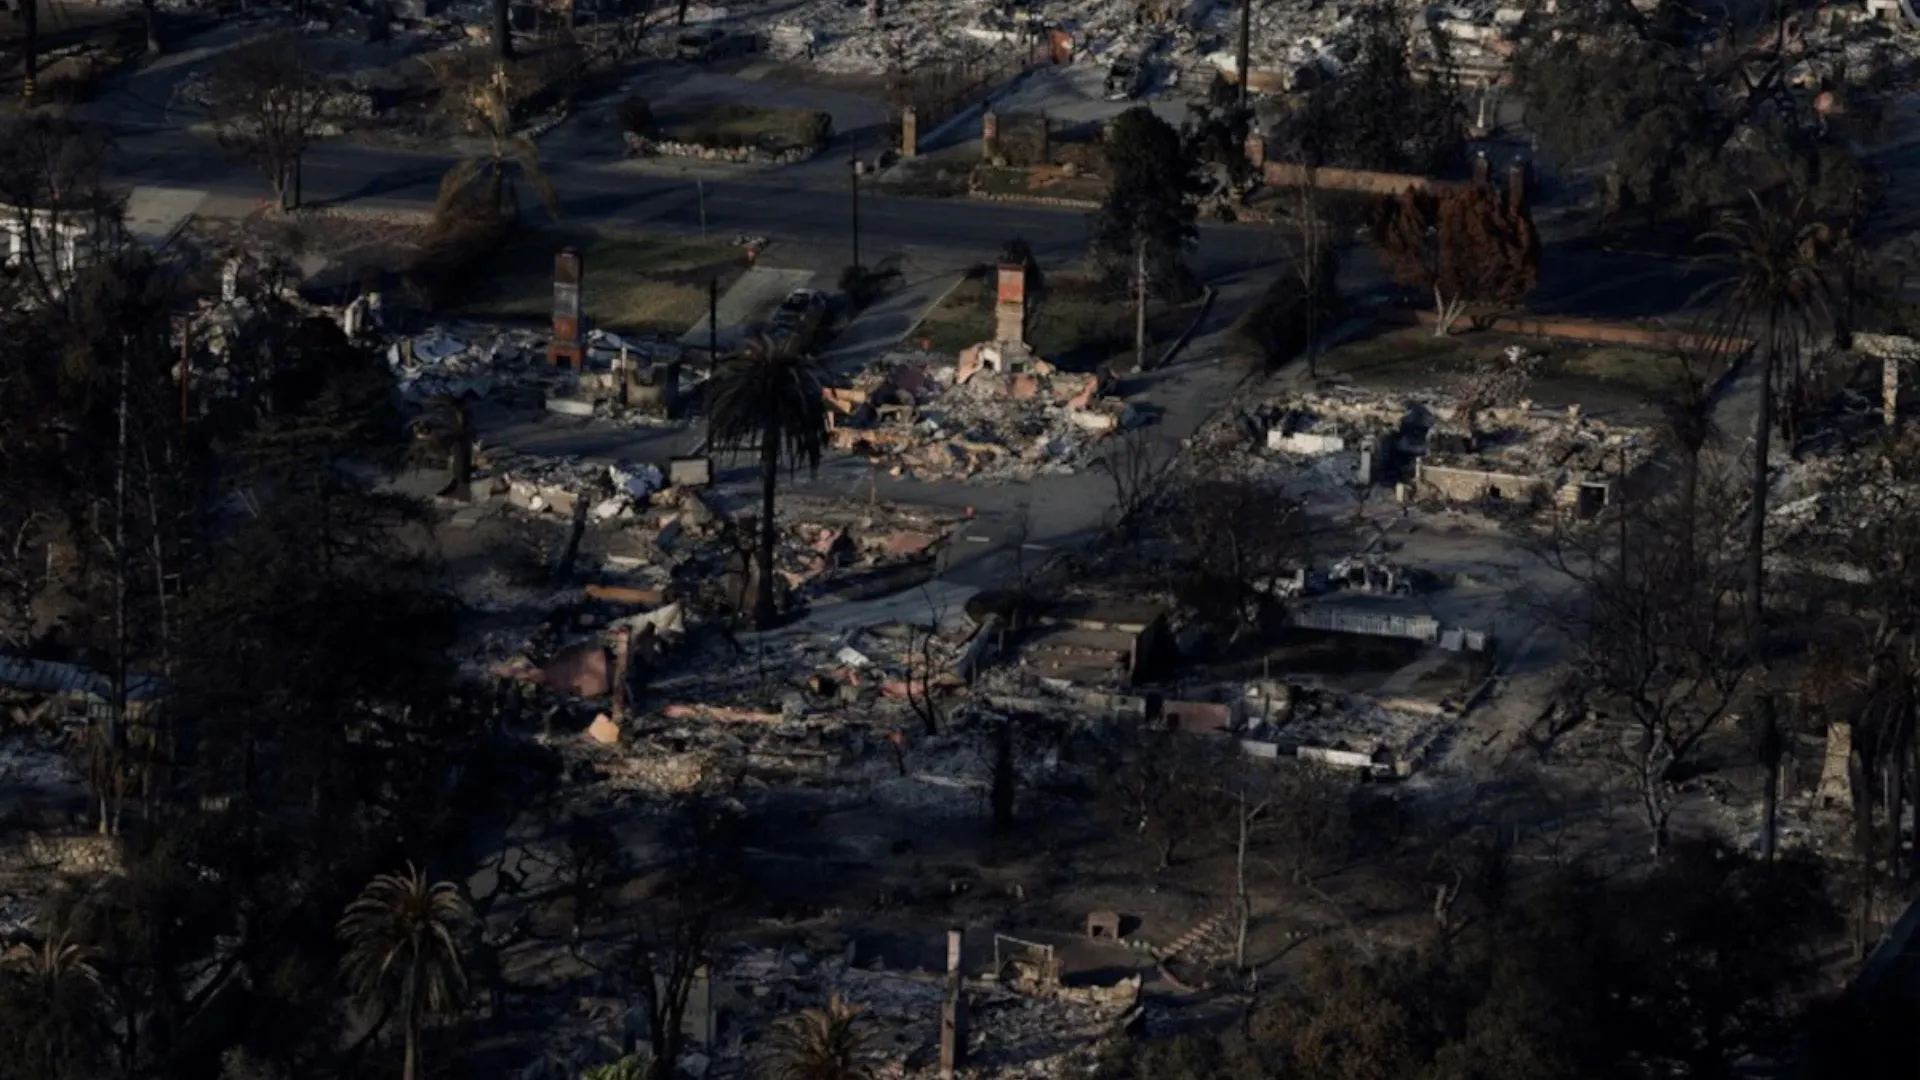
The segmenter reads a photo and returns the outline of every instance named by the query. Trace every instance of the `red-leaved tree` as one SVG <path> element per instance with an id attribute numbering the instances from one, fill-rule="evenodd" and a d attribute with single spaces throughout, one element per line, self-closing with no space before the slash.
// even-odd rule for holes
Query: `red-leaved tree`
<path id="1" fill-rule="evenodd" d="M 1411 189 L 1382 205 L 1374 227 L 1374 243 L 1397 282 L 1434 293 L 1437 336 L 1445 336 L 1468 307 L 1504 308 L 1518 303 L 1537 285 L 1540 245 L 1523 192 L 1504 194 L 1483 182 L 1437 196 Z"/>

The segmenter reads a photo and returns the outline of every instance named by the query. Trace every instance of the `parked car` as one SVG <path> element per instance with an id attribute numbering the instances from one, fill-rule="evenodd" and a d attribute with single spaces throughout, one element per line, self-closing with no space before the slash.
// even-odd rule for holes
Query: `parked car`
<path id="1" fill-rule="evenodd" d="M 797 338 L 804 349 L 823 325 L 827 306 L 827 297 L 818 291 L 802 288 L 790 292 L 777 307 L 770 320 L 768 329 L 771 336 Z"/>
<path id="2" fill-rule="evenodd" d="M 681 60 L 696 63 L 705 63 L 731 56 L 756 51 L 758 43 L 755 35 L 713 27 L 709 27 L 683 33 L 676 41 L 676 55 Z"/>
<path id="3" fill-rule="evenodd" d="M 1132 99 L 1139 96 L 1145 87 L 1146 65 L 1134 59 L 1122 59 L 1114 62 L 1109 69 L 1105 82 L 1105 92 L 1108 100 L 1116 101 Z"/>

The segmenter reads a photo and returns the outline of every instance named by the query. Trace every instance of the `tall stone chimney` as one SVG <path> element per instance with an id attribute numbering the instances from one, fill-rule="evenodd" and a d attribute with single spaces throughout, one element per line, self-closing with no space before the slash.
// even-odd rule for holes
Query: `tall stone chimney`
<path id="1" fill-rule="evenodd" d="M 583 265 L 580 253 L 568 247 L 556 255 L 554 274 L 554 305 L 552 323 L 553 336 L 548 349 L 549 364 L 557 366 L 565 363 L 577 371 L 583 369 L 585 356 L 583 301 L 582 297 Z"/>

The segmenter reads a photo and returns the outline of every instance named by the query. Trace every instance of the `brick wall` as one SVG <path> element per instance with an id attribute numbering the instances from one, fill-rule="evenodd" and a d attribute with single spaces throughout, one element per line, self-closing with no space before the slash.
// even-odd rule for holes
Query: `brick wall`
<path id="1" fill-rule="evenodd" d="M 1230 730 L 1234 719 L 1234 708 L 1226 703 L 1173 701 L 1163 701 L 1161 714 L 1163 722 L 1169 729 L 1191 734 L 1222 732 Z"/>

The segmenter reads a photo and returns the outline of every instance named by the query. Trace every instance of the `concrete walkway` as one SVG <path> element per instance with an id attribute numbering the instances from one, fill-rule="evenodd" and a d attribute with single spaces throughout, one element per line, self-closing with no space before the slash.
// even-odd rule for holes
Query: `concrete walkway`
<path id="1" fill-rule="evenodd" d="M 759 329 L 783 298 L 795 289 L 808 287 L 816 276 L 813 271 L 752 267 L 717 302 L 719 328 L 718 341 L 721 351 L 737 350 Z M 709 320 L 705 315 L 681 337 L 681 344 L 687 348 L 706 349 L 710 342 Z"/>
<path id="2" fill-rule="evenodd" d="M 201 190 L 141 185 L 131 189 L 125 209 L 125 223 L 129 232 L 144 243 L 160 243 L 209 203 L 210 197 L 207 192 Z"/>
<path id="3" fill-rule="evenodd" d="M 820 359 L 822 365 L 830 374 L 849 374 L 860 371 L 892 350 L 915 347 L 908 337 L 930 311 L 942 301 L 964 278 L 959 272 L 933 272 L 903 271 L 904 281 L 900 287 L 863 311 L 843 329 Z"/>

